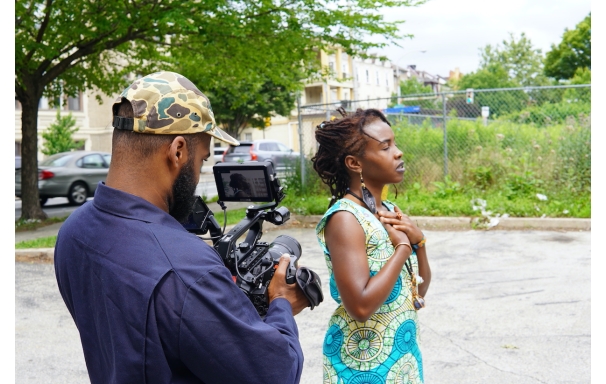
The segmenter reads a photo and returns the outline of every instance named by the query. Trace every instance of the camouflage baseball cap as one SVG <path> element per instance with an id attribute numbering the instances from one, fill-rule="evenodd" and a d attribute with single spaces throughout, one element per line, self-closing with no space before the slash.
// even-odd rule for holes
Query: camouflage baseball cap
<path id="1" fill-rule="evenodd" d="M 129 130 L 140 133 L 157 134 L 191 134 L 203 132 L 212 136 L 217 139 L 233 145 L 239 145 L 238 141 L 220 129 L 216 124 L 209 100 L 191 81 L 178 73 L 164 71 L 150 74 L 133 82 L 129 87 L 125 89 L 115 102 L 113 106 L 114 119 L 112 124 L 115 128 Z M 116 116 L 119 104 L 125 99 L 131 102 L 134 114 L 134 119 Z"/>

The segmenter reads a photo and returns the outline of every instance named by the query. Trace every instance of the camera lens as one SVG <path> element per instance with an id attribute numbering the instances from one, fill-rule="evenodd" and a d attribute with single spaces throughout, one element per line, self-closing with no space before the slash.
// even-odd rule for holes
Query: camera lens
<path id="1" fill-rule="evenodd" d="M 297 260 L 300 257 L 302 252 L 300 243 L 295 239 L 289 236 L 285 235 L 280 235 L 271 243 L 269 251 L 276 260 L 279 259 L 282 254 L 287 253 L 296 256 Z"/>

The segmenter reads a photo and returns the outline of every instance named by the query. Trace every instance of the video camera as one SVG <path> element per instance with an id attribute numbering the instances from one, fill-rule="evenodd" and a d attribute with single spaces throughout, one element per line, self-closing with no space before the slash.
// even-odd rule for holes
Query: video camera
<path id="1" fill-rule="evenodd" d="M 214 247 L 231 273 L 237 286 L 248 296 L 261 317 L 266 315 L 269 305 L 267 289 L 282 254 L 287 253 L 292 257 L 286 273 L 286 282 L 290 284 L 297 282 L 310 302 L 311 310 L 323 300 L 320 280 L 316 273 L 304 267 L 298 267 L 298 262 L 301 256 L 301 246 L 297 240 L 285 235 L 280 235 L 271 243 L 259 241 L 262 235 L 262 225 L 265 220 L 278 226 L 289 220 L 291 212 L 285 207 L 278 207 L 279 202 L 285 198 L 284 189 L 280 184 L 270 161 L 262 162 L 253 161 L 244 163 L 219 163 L 212 168 L 219 198 L 218 204 L 225 210 L 224 202 L 238 202 L 247 201 L 268 203 L 261 205 L 251 205 L 247 207 L 246 216 L 226 234 L 217 222 L 213 213 L 198 195 L 187 220 L 183 225 L 186 230 L 197 235 L 204 235 L 209 232 Z M 246 234 L 245 240 L 236 245 L 237 240 Z"/>

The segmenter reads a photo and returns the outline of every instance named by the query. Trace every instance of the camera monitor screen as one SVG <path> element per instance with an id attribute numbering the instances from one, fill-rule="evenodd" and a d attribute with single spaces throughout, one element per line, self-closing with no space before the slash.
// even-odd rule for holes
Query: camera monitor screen
<path id="1" fill-rule="evenodd" d="M 233 164 L 221 163 L 214 166 L 213 171 L 220 201 L 237 201 L 268 202 L 273 201 L 273 198 L 270 186 L 270 172 L 267 165 L 263 164 Z"/>

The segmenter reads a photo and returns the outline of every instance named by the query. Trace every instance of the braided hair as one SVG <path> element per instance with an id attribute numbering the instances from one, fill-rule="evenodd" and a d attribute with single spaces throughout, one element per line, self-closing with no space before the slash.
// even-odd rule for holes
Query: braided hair
<path id="1" fill-rule="evenodd" d="M 349 114 L 341 107 L 336 111 L 341 114 L 342 118 L 323 122 L 316 127 L 315 138 L 319 145 L 316 155 L 311 159 L 314 168 L 323 182 L 329 187 L 332 195 L 329 207 L 346 194 L 351 180 L 344 160 L 348 155 L 363 156 L 366 146 L 369 135 L 364 131 L 364 127 L 376 120 L 380 120 L 391 126 L 382 112 L 376 109 L 358 109 L 353 113 Z"/>

